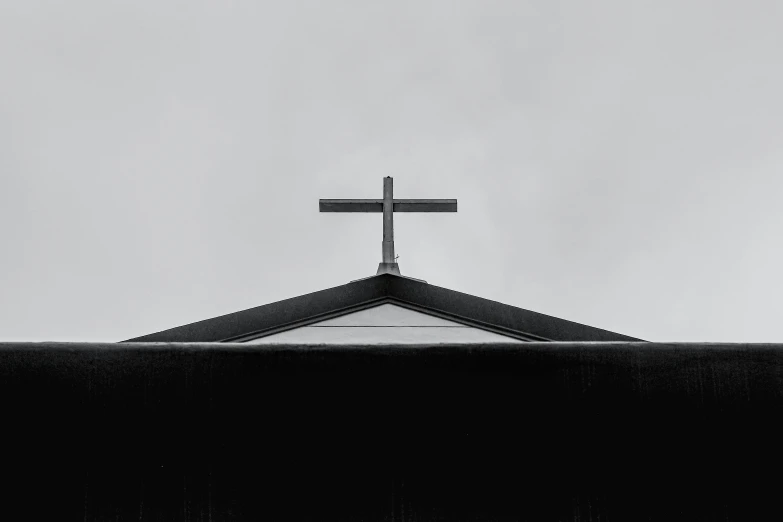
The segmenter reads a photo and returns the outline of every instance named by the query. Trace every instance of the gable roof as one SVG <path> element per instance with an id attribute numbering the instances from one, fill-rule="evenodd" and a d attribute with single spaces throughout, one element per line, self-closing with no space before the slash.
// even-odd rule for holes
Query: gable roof
<path id="1" fill-rule="evenodd" d="M 442 344 L 464 344 L 526 342 L 525 341 L 454 321 L 399 305 L 390 303 L 384 303 L 379 305 L 270 335 L 265 335 L 245 341 L 254 344 L 333 344 L 350 345 L 355 344 L 374 345 L 392 344 L 405 345 L 416 345 L 425 343 Z"/>
<path id="2" fill-rule="evenodd" d="M 124 342 L 242 342 L 281 332 L 386 303 L 390 303 L 434 316 L 526 341 L 640 341 L 632 337 L 519 308 L 428 284 L 422 281 L 386 273 L 328 289 L 130 339 Z"/>

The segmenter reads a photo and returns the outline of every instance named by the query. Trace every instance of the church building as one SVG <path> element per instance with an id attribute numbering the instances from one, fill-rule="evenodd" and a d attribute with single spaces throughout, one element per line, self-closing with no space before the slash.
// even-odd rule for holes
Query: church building
<path id="1" fill-rule="evenodd" d="M 457 212 L 456 199 L 395 200 L 391 178 L 385 178 L 382 200 L 320 200 L 320 212 L 373 212 L 383 214 L 382 258 L 375 275 L 335 287 L 115 343 L 0 343 L 0 404 L 6 438 L 5 512 L 8 520 L 261 521 L 713 521 L 766 520 L 779 517 L 783 395 L 783 344 L 656 343 L 438 287 L 402 274 L 394 252 L 394 212 Z"/>

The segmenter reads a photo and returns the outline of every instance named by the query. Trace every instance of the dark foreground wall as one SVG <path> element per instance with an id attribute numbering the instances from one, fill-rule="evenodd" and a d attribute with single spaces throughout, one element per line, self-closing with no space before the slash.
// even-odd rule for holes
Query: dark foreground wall
<path id="1" fill-rule="evenodd" d="M 783 345 L 611 344 L 538 343 L 491 346 L 334 348 L 195 344 L 0 344 L 0 419 L 4 442 L 0 518 L 7 520 L 72 520 L 211 521 L 244 520 L 483 521 L 775 520 L 782 519 Z"/>

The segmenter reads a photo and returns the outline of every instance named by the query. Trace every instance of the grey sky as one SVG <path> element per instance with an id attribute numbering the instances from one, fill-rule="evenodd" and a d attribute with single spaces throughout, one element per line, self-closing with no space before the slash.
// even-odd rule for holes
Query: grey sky
<path id="1" fill-rule="evenodd" d="M 783 204 L 783 3 L 778 0 L 406 1 L 70 1 L 0 0 L 0 340 L 119 340 L 338 285 L 373 274 L 381 257 L 381 217 L 377 214 L 318 214 L 318 198 L 381 198 L 383 176 L 393 175 L 397 198 L 459 198 L 459 214 L 397 214 L 396 247 L 403 274 L 466 293 L 651 340 L 783 341 Z"/>

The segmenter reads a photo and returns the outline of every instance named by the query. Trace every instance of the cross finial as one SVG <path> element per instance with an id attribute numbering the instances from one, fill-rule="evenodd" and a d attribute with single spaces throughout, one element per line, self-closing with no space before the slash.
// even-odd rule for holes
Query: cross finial
<path id="1" fill-rule="evenodd" d="M 383 191 L 383 200 L 325 199 L 318 200 L 320 212 L 383 212 L 383 227 L 382 260 L 378 268 L 377 274 L 386 273 L 400 274 L 398 265 L 396 261 L 399 256 L 395 256 L 394 249 L 394 239 L 393 218 L 394 212 L 457 212 L 457 199 L 393 199 L 393 178 L 389 176 L 384 178 Z"/>

